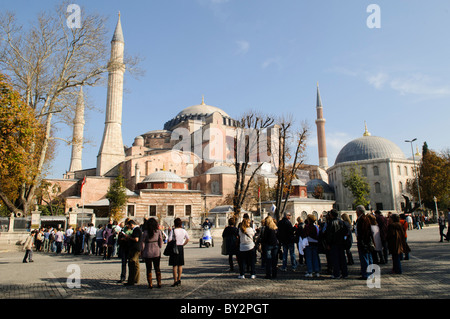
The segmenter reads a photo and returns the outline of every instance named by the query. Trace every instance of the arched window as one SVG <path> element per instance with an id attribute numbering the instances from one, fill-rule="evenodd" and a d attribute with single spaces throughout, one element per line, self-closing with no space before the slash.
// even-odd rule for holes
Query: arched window
<path id="1" fill-rule="evenodd" d="M 399 182 L 399 192 L 402 193 L 403 191 L 403 183 L 401 182 Z"/>
<path id="2" fill-rule="evenodd" d="M 401 175 L 401 168 L 399 164 L 397 167 L 398 175 Z"/>
<path id="3" fill-rule="evenodd" d="M 362 170 L 362 175 L 365 176 L 367 176 L 367 171 L 365 167 L 362 167 L 361 172 Z"/>
<path id="4" fill-rule="evenodd" d="M 379 174 L 379 170 L 377 166 L 374 166 L 373 168 L 373 172 L 374 176 L 378 176 Z"/>
<path id="5" fill-rule="evenodd" d="M 404 171 L 405 175 L 408 175 L 408 167 L 406 166 L 404 166 Z"/>
<path id="6" fill-rule="evenodd" d="M 381 193 L 381 186 L 379 182 L 377 182 L 374 184 L 375 188 L 375 193 Z"/>

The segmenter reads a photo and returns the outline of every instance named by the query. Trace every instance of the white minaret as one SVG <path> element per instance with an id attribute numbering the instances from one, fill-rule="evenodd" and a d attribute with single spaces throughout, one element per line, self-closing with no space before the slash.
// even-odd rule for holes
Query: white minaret
<path id="1" fill-rule="evenodd" d="M 108 66 L 108 84 L 106 110 L 104 134 L 102 142 L 97 159 L 97 167 L 96 176 L 104 176 L 109 172 L 110 175 L 116 175 L 116 172 L 110 172 L 114 168 L 125 159 L 121 126 L 122 122 L 123 84 L 125 68 L 124 59 L 124 40 L 119 13 L 118 21 L 111 43 L 111 57 Z"/>
<path id="2" fill-rule="evenodd" d="M 328 162 L 326 146 L 325 124 L 325 120 L 323 117 L 323 108 L 319 89 L 319 85 L 317 82 L 317 99 L 316 103 L 317 117 L 316 121 L 317 131 L 318 144 L 319 162 L 319 167 L 326 169 L 328 168 Z"/>
<path id="3" fill-rule="evenodd" d="M 85 107 L 84 102 L 84 97 L 82 88 L 81 86 L 79 93 L 77 101 L 75 116 L 73 123 L 74 124 L 73 128 L 72 147 L 72 151 L 69 172 L 73 172 L 77 171 L 82 170 L 82 154 L 83 142 L 84 126 L 85 122 L 84 117 L 84 111 Z"/>

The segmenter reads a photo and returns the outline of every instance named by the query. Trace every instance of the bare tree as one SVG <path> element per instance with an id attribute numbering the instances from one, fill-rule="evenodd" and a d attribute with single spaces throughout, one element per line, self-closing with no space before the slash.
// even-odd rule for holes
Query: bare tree
<path id="1" fill-rule="evenodd" d="M 305 123 L 298 132 L 294 132 L 292 116 L 288 116 L 279 118 L 277 126 L 276 127 L 278 131 L 278 144 L 277 142 L 278 149 L 273 151 L 274 161 L 277 165 L 276 167 L 277 171 L 277 182 L 275 188 L 275 209 L 274 216 L 277 221 L 283 214 L 286 208 L 292 187 L 292 182 L 296 177 L 296 173 L 303 163 L 303 159 L 306 146 L 306 142 L 308 134 L 308 129 Z"/>
<path id="2" fill-rule="evenodd" d="M 14 86 L 21 94 L 27 104 L 34 109 L 36 118 L 45 126 L 45 137 L 39 150 L 39 157 L 37 172 L 30 183 L 22 186 L 22 211 L 27 214 L 34 197 L 36 189 L 39 185 L 42 170 L 44 166 L 51 141 L 60 137 L 52 136 L 53 122 L 54 117 L 63 116 L 73 112 L 76 103 L 79 86 L 94 86 L 99 84 L 106 69 L 108 53 L 106 42 L 105 19 L 97 14 L 89 14 L 83 11 L 80 27 L 69 28 L 67 24 L 67 3 L 58 6 L 54 12 L 45 12 L 38 15 L 37 20 L 26 30 L 21 26 L 17 26 L 15 15 L 9 12 L 0 16 L 0 70 L 11 77 Z"/>
<path id="3" fill-rule="evenodd" d="M 236 127 L 233 144 L 234 146 L 234 160 L 233 162 L 236 174 L 236 179 L 233 198 L 233 206 L 235 217 L 239 216 L 242 207 L 244 203 L 251 184 L 255 175 L 264 163 L 264 159 L 268 157 L 267 137 L 267 129 L 273 124 L 274 120 L 271 116 L 264 115 L 257 112 L 249 112 L 241 117 Z"/>

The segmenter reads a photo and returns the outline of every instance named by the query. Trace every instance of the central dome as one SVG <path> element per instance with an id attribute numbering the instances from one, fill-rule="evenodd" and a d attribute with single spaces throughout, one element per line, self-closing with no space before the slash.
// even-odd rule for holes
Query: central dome
<path id="1" fill-rule="evenodd" d="M 227 121 L 231 121 L 230 116 L 226 112 L 221 109 L 217 107 L 205 104 L 203 97 L 202 99 L 202 103 L 197 105 L 190 106 L 184 109 L 180 112 L 172 119 L 165 123 L 164 128 L 166 130 L 171 130 L 177 125 L 182 122 L 189 120 L 201 120 L 207 117 L 216 112 L 220 114 L 224 119 L 227 119 Z"/>
<path id="2" fill-rule="evenodd" d="M 177 114 L 177 117 L 181 117 L 193 115 L 209 115 L 215 112 L 219 112 L 222 116 L 226 117 L 230 117 L 229 116 L 226 112 L 221 109 L 217 107 L 204 104 L 200 104 L 198 105 L 194 105 L 186 108 Z"/>
<path id="3" fill-rule="evenodd" d="M 364 136 L 350 142 L 343 147 L 336 158 L 335 164 L 346 162 L 355 161 L 374 159 L 394 158 L 397 159 L 405 159 L 405 156 L 401 149 L 394 143 L 384 138 L 375 136 Z"/>

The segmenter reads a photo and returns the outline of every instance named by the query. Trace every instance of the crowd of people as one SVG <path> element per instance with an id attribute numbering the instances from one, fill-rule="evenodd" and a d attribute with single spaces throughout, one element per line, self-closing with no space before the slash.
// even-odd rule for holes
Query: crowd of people
<path id="1" fill-rule="evenodd" d="M 255 278 L 255 270 L 258 254 L 260 255 L 261 265 L 265 270 L 265 279 L 277 278 L 277 271 L 286 272 L 289 259 L 292 271 L 300 271 L 300 265 L 306 265 L 305 278 L 320 277 L 323 272 L 320 255 L 324 254 L 326 261 L 326 273 L 333 279 L 348 278 L 348 266 L 355 263 L 351 248 L 356 242 L 361 271 L 360 279 L 368 279 L 372 274 L 370 265 L 375 264 L 381 265 L 388 263 L 390 253 L 392 264 L 392 273 L 402 274 L 401 260 L 409 260 L 410 249 L 407 243 L 407 237 L 408 223 L 404 214 L 400 215 L 389 213 L 387 217 L 383 216 L 380 211 L 367 212 L 363 206 L 358 206 L 356 210 L 357 220 L 353 223 L 345 212 L 340 217 L 337 210 L 332 210 L 317 220 L 314 214 L 308 215 L 305 221 L 299 217 L 294 225 L 291 221 L 291 214 L 287 211 L 281 220 L 277 222 L 270 215 L 263 219 L 259 228 L 252 227 L 252 220 L 245 214 L 242 221 L 238 226 L 234 218 L 230 218 L 222 234 L 223 239 L 222 254 L 227 255 L 230 271 L 234 271 L 235 257 L 239 268 L 239 279 L 244 279 L 247 272 L 251 278 Z"/>
<path id="2" fill-rule="evenodd" d="M 119 282 L 131 287 L 140 281 L 140 261 L 144 262 L 146 266 L 146 277 L 149 289 L 153 288 L 153 278 L 152 273 L 154 269 L 157 287 L 161 289 L 161 271 L 160 267 L 161 249 L 164 243 L 175 240 L 179 254 L 169 256 L 169 266 L 173 266 L 173 273 L 174 283 L 172 287 L 181 285 L 182 268 L 184 264 L 183 246 L 189 242 L 189 235 L 182 226 L 182 222 L 180 218 L 175 218 L 173 228 L 164 229 L 155 218 L 144 219 L 144 223 L 140 225 L 132 219 L 127 219 L 122 223 L 113 222 L 96 227 L 91 223 L 87 226 L 74 229 L 71 225 L 64 231 L 60 228 L 56 229 L 51 227 L 32 230 L 23 243 L 24 254 L 23 263 L 33 262 L 33 251 L 38 252 L 59 254 L 64 253 L 76 255 L 90 255 L 101 256 L 105 261 L 117 256 L 121 261 L 121 270 Z"/>

